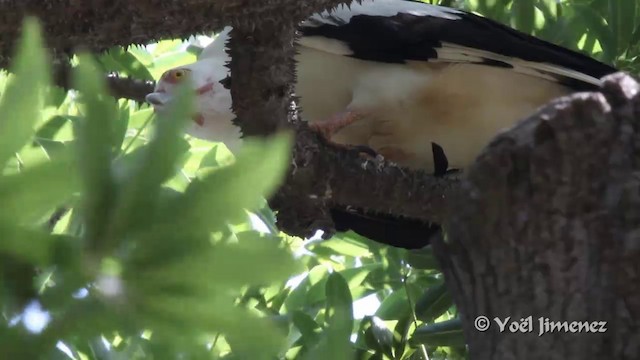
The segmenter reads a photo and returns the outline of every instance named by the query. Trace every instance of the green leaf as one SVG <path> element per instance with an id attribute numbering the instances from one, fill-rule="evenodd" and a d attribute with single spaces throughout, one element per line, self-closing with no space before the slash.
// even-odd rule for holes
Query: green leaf
<path id="1" fill-rule="evenodd" d="M 384 299 L 380 305 L 376 312 L 376 316 L 384 320 L 390 320 L 399 319 L 409 314 L 411 309 L 410 304 L 407 298 L 407 293 L 402 289 L 397 289 L 389 295 L 384 297 Z"/>
<path id="2" fill-rule="evenodd" d="M 57 156 L 61 154 L 65 154 L 68 149 L 67 145 L 63 142 L 59 141 L 52 141 L 52 140 L 36 138 L 35 143 L 45 152 L 48 157 L 52 159 L 57 158 Z"/>
<path id="3" fill-rule="evenodd" d="M 421 344 L 432 346 L 461 346 L 465 344 L 460 318 L 450 320 L 422 326 L 418 327 L 414 332 L 409 342 L 414 346 Z"/>
<path id="4" fill-rule="evenodd" d="M 244 235 L 239 243 L 216 244 L 208 249 L 203 249 L 175 260 L 170 257 L 165 259 L 161 266 L 147 270 L 140 269 L 134 274 L 136 281 L 172 284 L 183 286 L 193 286 L 193 288 L 210 288 L 214 291 L 220 287 L 238 288 L 244 285 L 251 284 L 271 283 L 278 281 L 284 281 L 294 273 L 301 271 L 300 266 L 289 252 L 279 246 L 279 242 L 268 239 L 255 232 L 251 232 Z M 207 279 L 215 279 L 215 281 L 207 281 Z"/>
<path id="5" fill-rule="evenodd" d="M 7 85 L 0 101 L 0 169 L 4 167 L 8 160 L 30 140 L 35 131 L 34 127 L 40 118 L 40 112 L 45 101 L 44 90 L 50 83 L 50 73 L 47 55 L 43 48 L 43 42 L 41 37 L 40 26 L 35 18 L 28 18 L 24 21 L 22 34 L 11 70 L 15 74 Z"/>
<path id="6" fill-rule="evenodd" d="M 278 289 L 279 290 L 278 294 L 274 296 L 268 300 L 269 304 L 269 310 L 277 313 L 281 313 L 281 309 L 289 295 L 291 290 L 288 288 L 282 288 L 277 285 L 273 285 L 271 289 Z"/>
<path id="7" fill-rule="evenodd" d="M 153 76 L 148 70 L 138 59 L 135 55 L 127 51 L 121 47 L 113 47 L 99 57 L 99 61 L 104 65 L 107 71 L 114 72 L 122 72 L 134 78 L 144 80 L 154 80 Z"/>
<path id="8" fill-rule="evenodd" d="M 131 45 L 128 50 L 128 52 L 135 56 L 138 61 L 146 67 L 148 67 L 152 65 L 154 60 L 152 55 L 147 51 L 145 47 L 136 45 Z"/>
<path id="9" fill-rule="evenodd" d="M 339 273 L 347 282 L 351 292 L 355 293 L 357 288 L 360 287 L 363 282 L 371 272 L 380 268 L 381 268 L 382 264 L 378 263 L 365 265 L 355 268 L 350 268 L 340 271 Z M 326 293 L 325 289 L 328 278 L 323 278 L 322 280 L 311 287 L 307 293 L 306 302 L 309 305 L 317 304 L 325 300 Z"/>
<path id="10" fill-rule="evenodd" d="M 83 204 L 86 221 L 87 238 L 95 241 L 102 238 L 108 224 L 109 214 L 115 195 L 115 185 L 111 173 L 113 120 L 116 113 L 116 106 L 114 100 L 107 95 L 105 82 L 95 63 L 89 55 L 81 54 L 79 58 L 79 64 L 73 71 L 73 83 L 80 93 L 80 102 L 83 106 L 85 117 L 75 123 L 77 151 L 77 155 L 84 193 Z M 92 246 L 99 246 L 98 242 L 92 242 Z"/>
<path id="11" fill-rule="evenodd" d="M 114 126 L 114 141 L 112 145 L 114 149 L 120 150 L 125 139 L 128 128 L 130 116 L 130 111 L 128 102 L 119 108 L 119 115 L 116 120 Z"/>
<path id="12" fill-rule="evenodd" d="M 416 317 L 420 320 L 427 322 L 432 321 L 448 310 L 453 304 L 453 300 L 444 283 L 428 288 L 416 302 L 415 309 Z"/>
<path id="13" fill-rule="evenodd" d="M 618 52 L 622 52 L 631 46 L 631 40 L 636 22 L 640 28 L 640 19 L 636 10 L 640 10 L 640 6 L 637 1 L 629 1 L 609 0 L 610 12 L 617 11 L 619 15 L 617 19 L 619 23 L 617 30 L 618 46 L 619 44 Z"/>
<path id="14" fill-rule="evenodd" d="M 302 338 L 302 342 L 305 346 L 309 348 L 315 345 L 318 341 L 320 337 L 321 327 L 312 317 L 305 313 L 301 311 L 294 311 L 292 315 L 292 321 L 295 327 L 300 331 Z"/>
<path id="15" fill-rule="evenodd" d="M 0 253 L 27 261 L 34 265 L 45 266 L 49 263 L 49 251 L 55 237 L 42 231 L 27 229 L 6 223 L 7 222 L 0 222 Z"/>
<path id="16" fill-rule="evenodd" d="M 267 140 L 246 140 L 235 164 L 212 171 L 201 180 L 192 182 L 185 192 L 185 196 L 180 198 L 171 206 L 172 212 L 166 216 L 176 222 L 175 214 L 180 214 L 179 221 L 190 226 L 199 226 L 206 229 L 216 229 L 224 221 L 236 219 L 240 216 L 245 216 L 245 209 L 254 209 L 261 204 L 262 196 L 269 196 L 281 182 L 290 159 L 291 137 L 287 134 L 278 134 Z"/>
<path id="17" fill-rule="evenodd" d="M 328 271 L 326 266 L 318 265 L 309 270 L 307 275 L 291 292 L 289 296 L 285 301 L 285 306 L 288 312 L 289 312 L 303 308 L 308 305 L 307 300 L 310 289 L 316 284 L 322 282 L 322 287 L 324 288 Z"/>
<path id="18" fill-rule="evenodd" d="M 393 334 L 387 327 L 383 321 L 374 316 L 363 319 L 363 327 L 366 344 L 372 349 L 378 352 L 381 352 L 391 359 L 394 359 L 393 350 Z"/>
<path id="19" fill-rule="evenodd" d="M 339 274 L 335 272 L 329 276 L 326 285 L 327 308 L 326 311 L 327 325 L 320 343 L 311 351 L 306 356 L 307 359 L 331 359 L 342 360 L 353 359 L 353 349 L 351 345 L 350 338 L 353 328 L 353 312 L 352 305 L 353 301 L 346 280 Z"/>
<path id="20" fill-rule="evenodd" d="M 175 96 L 167 110 L 158 116 L 155 130 L 152 140 L 139 152 L 137 162 L 124 177 L 124 184 L 115 207 L 110 233 L 116 237 L 125 232 L 146 226 L 151 221 L 157 221 L 154 214 L 148 210 L 156 208 L 158 200 L 157 194 L 163 182 L 173 175 L 177 169 L 179 161 L 188 148 L 183 138 L 183 131 L 193 107 L 193 93 L 187 81 L 176 89 Z M 172 212 L 172 219 L 176 214 Z"/>
<path id="21" fill-rule="evenodd" d="M 529 34 L 533 31 L 535 19 L 535 4 L 534 0 L 518 0 L 513 2 L 512 9 L 516 27 L 519 30 Z"/>
<path id="22" fill-rule="evenodd" d="M 314 246 L 311 250 L 315 252 L 318 249 L 327 248 L 332 250 L 336 254 L 354 257 L 370 256 L 371 252 L 368 246 L 362 242 L 356 239 L 350 237 L 345 234 L 335 236 L 328 240 L 326 240 Z"/>
<path id="23" fill-rule="evenodd" d="M 39 128 L 35 135 L 38 138 L 44 139 L 53 140 L 55 136 L 62 127 L 67 124 L 70 120 L 69 116 L 59 115 L 55 115 L 49 119 L 46 123 Z"/>
<path id="24" fill-rule="evenodd" d="M 273 357 L 282 350 L 284 343 L 284 334 L 277 330 L 274 324 L 265 318 L 260 318 L 243 309 L 234 306 L 232 299 L 225 297 L 218 297 L 206 299 L 191 297 L 167 296 L 146 297 L 144 301 L 132 316 L 140 318 L 141 323 L 150 323 L 151 327 L 174 338 L 180 338 L 197 336 L 200 331 L 219 331 L 224 333 L 234 345 L 234 350 L 252 356 L 246 358 L 261 359 Z"/>
<path id="25" fill-rule="evenodd" d="M 0 211 L 0 219 L 10 222 L 21 223 L 31 223 L 39 220 L 56 206 L 68 199 L 79 186 L 79 181 L 68 157 L 59 156 L 60 158 L 25 170 L 21 173 L 0 177 L 0 197 L 2 201 L 2 211 Z"/>
<path id="26" fill-rule="evenodd" d="M 346 280 L 338 273 L 334 272 L 329 276 L 326 287 L 327 305 L 326 313 L 328 326 L 326 332 L 327 338 L 327 342 L 329 349 L 328 358 L 335 359 L 351 359 L 350 352 L 351 354 L 350 338 L 353 328 L 353 300 Z"/>
<path id="27" fill-rule="evenodd" d="M 598 39 L 602 47 L 604 54 L 604 60 L 611 63 L 615 57 L 616 52 L 615 41 L 612 30 L 607 26 L 606 21 L 602 16 L 602 15 L 592 8 L 588 6 L 578 4 L 574 7 L 575 11 L 579 14 L 581 19 L 589 30 L 589 33 L 594 33 Z"/>
<path id="28" fill-rule="evenodd" d="M 433 253 L 432 247 L 425 247 L 425 248 L 414 250 L 408 251 L 405 257 L 407 262 L 415 269 L 428 270 L 440 270 L 439 264 Z"/>

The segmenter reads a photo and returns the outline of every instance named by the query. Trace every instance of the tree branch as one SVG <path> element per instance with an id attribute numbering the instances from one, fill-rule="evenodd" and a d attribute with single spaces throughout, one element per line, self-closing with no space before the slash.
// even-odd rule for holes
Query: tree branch
<path id="1" fill-rule="evenodd" d="M 24 15 L 37 16 L 42 22 L 47 43 L 55 58 L 62 58 L 79 48 L 98 53 L 115 46 L 125 46 L 133 44 L 145 44 L 164 39 L 186 38 L 192 35 L 216 31 L 227 25 L 236 25 L 249 29 L 256 23 L 301 21 L 314 12 L 349 2 L 344 0 L 318 0 L 310 1 L 288 0 L 254 1 L 238 0 L 74 0 L 0 0 L 0 68 L 7 68 Z"/>
<path id="2" fill-rule="evenodd" d="M 616 74 L 606 78 L 602 93 L 582 93 L 560 99 L 493 141 L 462 181 L 461 190 L 454 195 L 445 224 L 448 241 L 436 240 L 432 244 L 461 315 L 471 359 L 538 359 L 542 358 L 599 359 L 604 358 L 635 359 L 640 351 L 640 327 L 632 320 L 640 317 L 640 188 L 640 85 L 628 76 Z M 539 337 L 539 316 L 554 321 L 606 321 L 609 331 L 597 334 L 560 331 Z M 515 321 L 532 316 L 534 333 L 499 332 L 497 325 L 492 319 L 490 331 L 480 332 L 474 328 L 474 319 L 481 315 Z"/>

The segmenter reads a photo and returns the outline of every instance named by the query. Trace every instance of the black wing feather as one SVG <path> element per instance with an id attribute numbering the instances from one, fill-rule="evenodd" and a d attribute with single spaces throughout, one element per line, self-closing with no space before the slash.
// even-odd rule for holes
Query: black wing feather
<path id="1" fill-rule="evenodd" d="M 301 28 L 302 36 L 320 36 L 341 41 L 348 46 L 352 52 L 351 56 L 359 59 L 391 63 L 403 63 L 409 60 L 422 61 L 436 60 L 438 56 L 438 49 L 443 47 L 443 43 L 449 43 L 528 61 L 553 65 L 576 71 L 597 79 L 616 71 L 615 68 L 587 56 L 526 34 L 490 19 L 461 11 L 456 14 L 460 19 L 448 19 L 435 16 L 415 15 L 407 13 L 399 13 L 393 16 L 354 15 L 347 21 L 333 17 L 327 23 L 311 22 Z M 586 90 L 593 89 L 595 85 L 570 77 L 548 73 L 560 82 L 576 90 Z M 514 66 L 507 62 L 486 58 L 477 63 L 491 66 L 508 67 Z"/>

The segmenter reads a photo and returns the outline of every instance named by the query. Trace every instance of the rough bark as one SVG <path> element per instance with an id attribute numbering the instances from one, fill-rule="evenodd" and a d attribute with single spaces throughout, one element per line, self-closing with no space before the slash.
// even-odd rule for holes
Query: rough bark
<path id="1" fill-rule="evenodd" d="M 71 53 L 75 49 L 82 48 L 95 52 L 102 51 L 114 46 L 127 46 L 133 44 L 146 44 L 160 39 L 171 38 L 186 38 L 194 34 L 216 31 L 229 24 L 250 28 L 259 22 L 263 23 L 270 22 L 276 23 L 298 21 L 316 11 L 347 2 L 343 0 L 319 0 L 309 1 L 287 0 L 266 0 L 258 1 L 236 0 L 138 0 L 134 1 L 122 0 L 0 0 L 0 67 L 6 67 L 23 18 L 26 15 L 37 16 L 43 23 L 48 45 L 55 54 Z"/>
<path id="2" fill-rule="evenodd" d="M 447 283 L 460 310 L 471 359 L 637 359 L 640 352 L 640 237 L 640 86 L 626 75 L 617 74 L 607 78 L 601 93 L 583 93 L 560 99 L 508 132 L 497 137 L 469 171 L 452 200 L 445 226 L 447 237 L 434 243 L 434 250 L 442 264 Z M 556 321 L 606 321 L 606 333 L 555 333 L 538 336 L 538 317 Z M 479 315 L 517 320 L 533 316 L 533 333 L 500 333 L 498 324 L 492 319 L 489 331 L 481 332 L 474 328 L 474 320 Z"/>

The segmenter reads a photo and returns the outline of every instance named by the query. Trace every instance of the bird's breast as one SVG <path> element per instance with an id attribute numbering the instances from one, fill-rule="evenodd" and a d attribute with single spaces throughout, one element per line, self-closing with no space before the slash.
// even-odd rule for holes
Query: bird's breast
<path id="1" fill-rule="evenodd" d="M 366 145 L 378 151 L 383 150 L 393 154 L 402 154 L 394 160 L 405 166 L 433 170 L 432 141 L 442 146 L 452 168 L 463 168 L 469 165 L 497 133 L 522 119 L 553 98 L 566 94 L 568 89 L 552 81 L 514 72 L 512 69 L 472 64 L 433 64 L 425 62 L 408 62 L 404 64 L 374 63 L 302 47 L 298 57 L 296 94 L 300 96 L 303 118 L 311 122 L 322 121 L 345 109 L 361 111 L 367 116 L 337 133 L 332 140 L 339 143 Z"/>

